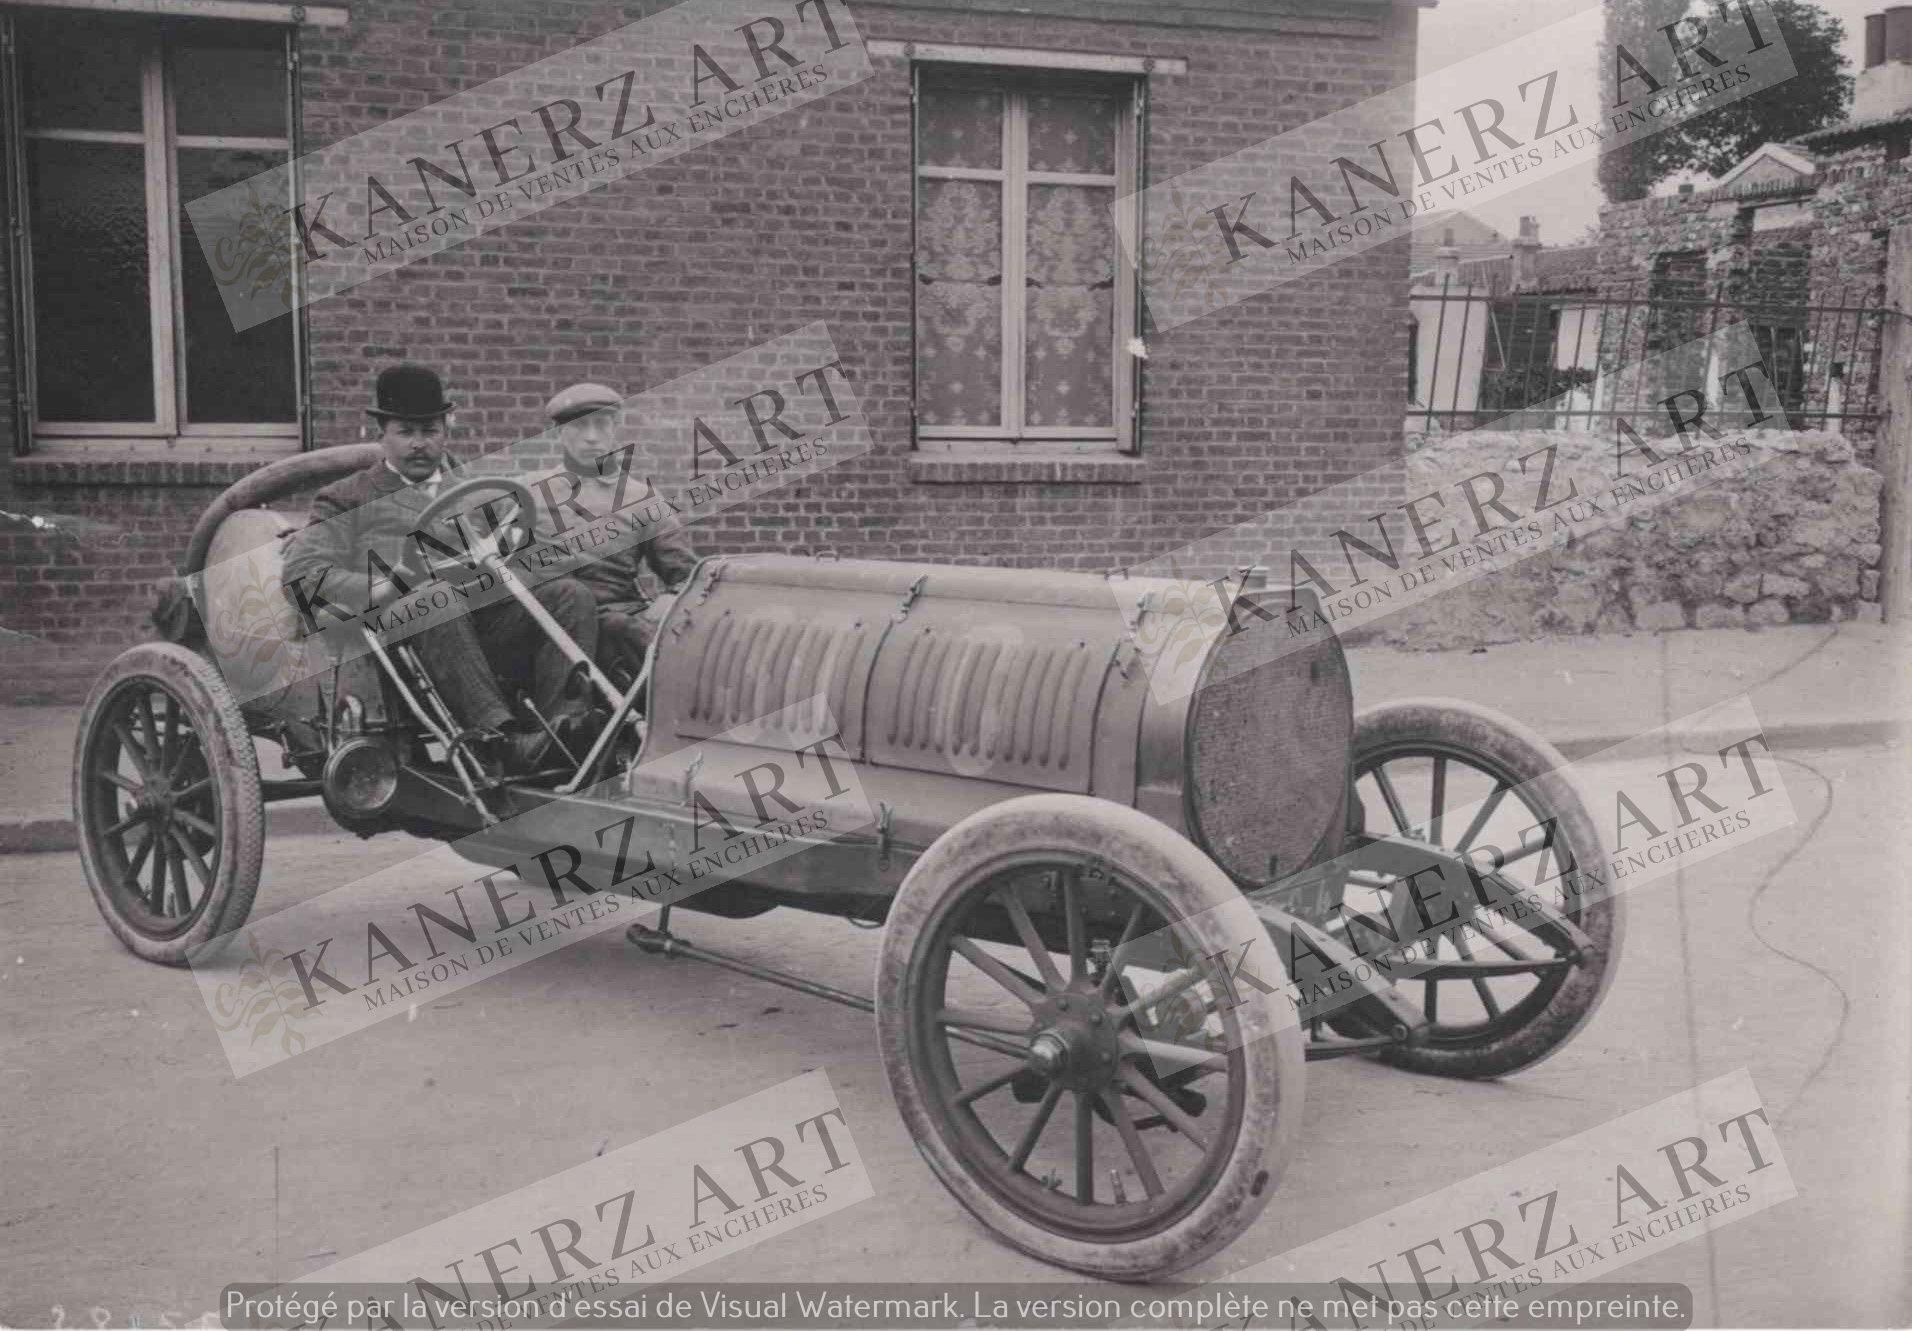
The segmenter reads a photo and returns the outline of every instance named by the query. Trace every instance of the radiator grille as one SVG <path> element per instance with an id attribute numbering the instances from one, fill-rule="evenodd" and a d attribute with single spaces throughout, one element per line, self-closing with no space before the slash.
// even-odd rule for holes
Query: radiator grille
<path id="1" fill-rule="evenodd" d="M 1220 642 L 1209 659 L 1189 713 L 1187 742 L 1189 814 L 1196 839 L 1220 865 L 1239 880 L 1261 884 L 1306 866 L 1323 837 L 1343 819 L 1352 726 L 1351 692 L 1344 654 L 1332 634 L 1270 658 L 1272 643 L 1261 634 L 1287 634 L 1285 623 L 1245 616 L 1243 629 Z"/>

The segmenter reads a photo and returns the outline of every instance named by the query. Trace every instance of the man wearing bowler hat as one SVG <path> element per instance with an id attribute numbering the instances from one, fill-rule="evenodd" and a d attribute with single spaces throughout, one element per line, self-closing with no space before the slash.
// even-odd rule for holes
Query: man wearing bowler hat
<path id="1" fill-rule="evenodd" d="M 303 613 L 321 591 L 325 602 L 353 616 L 387 604 L 407 588 L 380 574 L 371 557 L 394 571 L 418 553 L 417 519 L 445 486 L 462 478 L 446 454 L 452 408 L 435 370 L 406 363 L 385 369 L 377 378 L 376 405 L 368 411 L 378 426 L 381 459 L 316 493 L 310 523 L 290 539 L 283 564 L 282 585 Z M 550 739 L 535 719 L 518 717 L 500 691 L 495 674 L 527 684 L 536 708 L 561 729 L 589 706 L 588 696 L 565 697 L 571 666 L 559 648 L 516 600 L 505 599 L 431 625 L 408 638 L 455 716 L 479 743 L 519 770 L 537 765 Z M 597 647 L 597 611 L 590 591 L 574 579 L 559 576 L 534 588 L 535 598 L 587 654 Z"/>
<path id="2" fill-rule="evenodd" d="M 600 663 L 613 675 L 634 678 L 679 586 L 688 579 L 699 559 L 675 518 L 655 494 L 647 478 L 632 474 L 632 451 L 622 429 L 622 396 L 612 387 L 584 381 L 561 390 L 546 403 L 545 414 L 557 431 L 563 454 L 562 467 L 524 478 L 542 493 L 537 534 L 543 540 L 562 540 L 561 525 L 575 525 L 566 514 L 619 515 L 626 529 L 641 531 L 642 540 L 620 545 L 575 566 L 570 571 L 595 597 L 599 622 Z M 640 573 L 648 566 L 665 593 L 654 602 L 641 584 Z"/>

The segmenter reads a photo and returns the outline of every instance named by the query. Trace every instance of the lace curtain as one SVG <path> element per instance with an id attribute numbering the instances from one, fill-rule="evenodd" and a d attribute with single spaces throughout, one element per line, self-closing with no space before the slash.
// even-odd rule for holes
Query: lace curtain
<path id="1" fill-rule="evenodd" d="M 920 183 L 918 231 L 918 416 L 924 426 L 1004 426 L 1002 407 L 1005 191 L 1021 191 L 1026 216 L 1022 244 L 1023 288 L 1008 320 L 1023 331 L 1023 427 L 1112 427 L 1112 350 L 1117 244 L 1111 213 L 1118 105 L 1105 96 L 1044 94 L 1012 98 L 998 92 L 931 89 L 921 99 L 919 157 L 928 166 L 1001 171 L 995 179 L 926 178 Z M 1004 115 L 1022 115 L 1026 160 L 1002 165 Z M 1111 177 L 1111 183 L 1030 183 L 1030 172 Z"/>

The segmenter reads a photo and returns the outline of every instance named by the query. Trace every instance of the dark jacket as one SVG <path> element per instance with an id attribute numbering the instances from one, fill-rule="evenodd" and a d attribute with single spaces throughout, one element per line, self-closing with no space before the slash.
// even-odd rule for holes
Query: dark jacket
<path id="1" fill-rule="evenodd" d="M 309 525 L 291 535 L 285 550 L 281 581 L 303 620 L 309 611 L 322 629 L 332 617 L 321 612 L 327 604 L 346 614 L 361 614 L 369 604 L 371 578 L 388 576 L 371 558 L 373 554 L 388 568 L 396 568 L 414 548 L 410 538 L 419 516 L 434 498 L 423 485 L 412 485 L 380 460 L 320 490 L 314 497 Z M 464 477 L 447 461 L 438 492 Z"/>
<path id="2" fill-rule="evenodd" d="M 650 600 L 638 577 L 647 565 L 665 589 L 673 589 L 689 577 L 698 559 L 679 523 L 668 518 L 646 540 L 569 564 L 568 575 L 585 584 L 592 592 L 600 610 L 636 615 L 648 608 Z M 635 475 L 620 489 L 616 479 L 606 480 L 558 468 L 524 477 L 538 496 L 538 536 L 547 542 L 562 539 L 556 528 L 560 520 L 573 529 L 581 523 L 580 511 L 599 517 L 619 512 L 634 516 L 651 510 L 645 501 L 654 494 L 647 480 L 640 485 Z M 565 508 L 561 502 L 567 496 L 574 498 L 578 509 Z"/>

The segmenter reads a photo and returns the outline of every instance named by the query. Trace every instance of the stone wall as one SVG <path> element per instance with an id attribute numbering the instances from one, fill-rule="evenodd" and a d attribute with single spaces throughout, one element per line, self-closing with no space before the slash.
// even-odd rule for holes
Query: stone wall
<path id="1" fill-rule="evenodd" d="M 1834 432 L 1754 432 L 1763 460 L 1749 469 L 1560 548 L 1511 563 L 1408 608 L 1384 621 L 1383 638 L 1399 645 L 1432 650 L 1555 635 L 1747 626 L 1878 618 L 1882 475 L 1856 461 L 1851 442 Z M 1430 440 L 1408 456 L 1409 494 L 1423 494 L 1554 445 L 1562 472 L 1612 477 L 1615 445 L 1606 435 L 1567 431 L 1475 432 Z"/>

